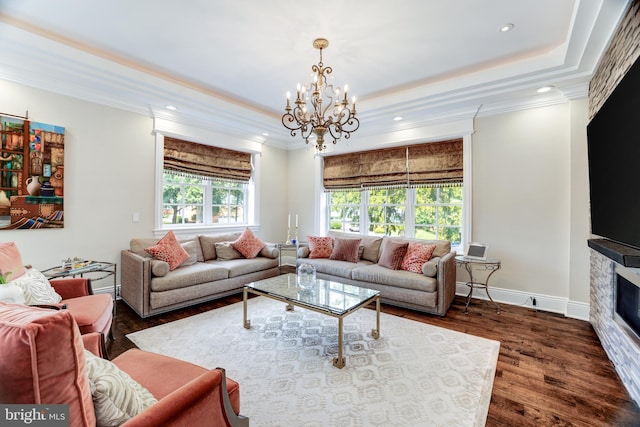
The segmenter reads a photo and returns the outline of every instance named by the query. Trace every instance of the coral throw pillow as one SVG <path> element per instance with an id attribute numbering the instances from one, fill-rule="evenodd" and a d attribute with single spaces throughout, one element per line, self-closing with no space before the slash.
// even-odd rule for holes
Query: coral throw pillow
<path id="1" fill-rule="evenodd" d="M 14 242 L 6 242 L 4 243 L 0 243 L 0 270 L 8 282 L 23 275 L 25 271 L 20 253 Z"/>
<path id="2" fill-rule="evenodd" d="M 416 273 L 422 273 L 422 265 L 430 259 L 437 245 L 427 245 L 419 243 L 411 242 L 409 244 L 401 265 L 401 269 L 404 270 Z"/>
<path id="3" fill-rule="evenodd" d="M 310 253 L 308 258 L 328 258 L 331 256 L 333 249 L 333 237 L 322 237 L 308 236 L 308 241 Z"/>
<path id="4" fill-rule="evenodd" d="M 408 242 L 397 242 L 389 240 L 390 241 L 385 242 L 382 253 L 378 262 L 378 265 L 394 270 L 400 269 L 402 262 L 408 246 Z"/>
<path id="5" fill-rule="evenodd" d="M 155 245 L 144 249 L 155 258 L 168 263 L 170 270 L 174 270 L 189 258 L 189 253 L 185 250 L 177 239 L 173 231 L 170 231 Z"/>
<path id="6" fill-rule="evenodd" d="M 361 239 L 346 239 L 336 238 L 334 242 L 334 246 L 331 254 L 329 259 L 335 260 L 339 260 L 346 261 L 354 263 L 358 263 L 359 251 Z"/>
<path id="7" fill-rule="evenodd" d="M 249 228 L 245 228 L 244 232 L 240 235 L 238 239 L 231 243 L 231 246 L 239 252 L 246 258 L 250 259 L 255 258 L 266 245 L 266 243 L 259 239 Z"/>

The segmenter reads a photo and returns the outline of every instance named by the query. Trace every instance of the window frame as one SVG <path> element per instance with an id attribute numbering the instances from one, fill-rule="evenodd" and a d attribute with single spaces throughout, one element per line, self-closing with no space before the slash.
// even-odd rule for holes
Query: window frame
<path id="1" fill-rule="evenodd" d="M 409 238 L 414 238 L 416 229 L 415 218 L 416 198 L 416 192 L 417 188 L 401 188 L 405 192 L 405 202 L 402 204 L 393 203 L 375 204 L 375 206 L 402 206 L 404 209 L 404 232 L 403 236 Z M 371 234 L 369 230 L 371 223 L 369 219 L 369 209 L 372 205 L 370 202 L 370 191 L 379 189 L 366 189 L 361 191 L 360 202 L 360 210 L 359 233 L 369 235 L 381 235 L 379 234 Z M 459 252 L 464 251 L 463 236 L 465 235 L 464 228 L 464 220 L 465 190 L 463 185 L 461 209 L 463 217 L 460 223 L 460 230 L 461 238 L 460 242 L 457 246 L 452 241 L 452 250 Z M 331 220 L 331 207 L 337 205 L 331 205 L 332 196 L 332 192 L 326 192 L 327 217 L 329 220 L 328 229 L 331 230 L 331 223 L 338 220 Z M 442 206 L 456 206 L 459 204 L 446 203 L 442 202 L 438 194 L 438 200 L 432 205 L 437 209 Z M 345 229 L 344 225 L 348 224 L 341 218 L 343 228 L 339 231 L 357 234 L 358 233 Z M 433 225 L 437 228 L 444 226 L 437 222 Z M 388 223 L 385 218 L 384 226 L 386 231 L 386 225 L 390 224 L 394 225 L 396 224 Z M 386 197 L 388 202 L 388 191 L 398 189 L 388 188 Z M 440 193 L 442 186 L 436 190 Z"/>
<path id="2" fill-rule="evenodd" d="M 253 169 L 251 178 L 247 185 L 245 204 L 245 219 L 244 223 L 222 224 L 163 224 L 163 218 L 162 211 L 163 207 L 164 169 L 164 134 L 156 128 L 155 176 L 154 221 L 154 228 L 153 233 L 155 237 L 161 237 L 171 229 L 180 238 L 186 238 L 201 234 L 239 232 L 249 228 L 256 233 L 259 229 L 259 213 L 257 207 L 259 201 L 257 195 L 259 191 L 259 185 L 254 177 L 260 176 L 260 162 L 261 156 L 255 154 L 260 153 L 247 149 L 251 154 Z M 181 138 L 179 134 L 171 134 L 172 137 Z M 221 148 L 237 149 L 237 147 L 225 147 Z"/>

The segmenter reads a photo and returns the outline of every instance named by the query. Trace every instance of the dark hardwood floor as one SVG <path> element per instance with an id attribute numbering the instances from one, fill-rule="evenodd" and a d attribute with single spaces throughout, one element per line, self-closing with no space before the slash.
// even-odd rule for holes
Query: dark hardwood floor
<path id="1" fill-rule="evenodd" d="M 502 342 L 500 351 L 486 426 L 640 426 L 640 409 L 630 398 L 602 347 L 589 322 L 566 318 L 560 315 L 512 305 L 502 305 L 501 314 L 497 314 L 491 304 L 481 300 L 472 300 L 468 315 L 464 315 L 464 299 L 457 296 L 447 315 L 443 318 L 383 304 L 382 312 Z M 107 349 L 111 358 L 135 346 L 126 338 L 126 334 L 241 301 L 242 295 L 238 294 L 226 298 L 142 320 L 123 301 L 118 301 L 114 330 L 115 341 L 108 344 Z"/>

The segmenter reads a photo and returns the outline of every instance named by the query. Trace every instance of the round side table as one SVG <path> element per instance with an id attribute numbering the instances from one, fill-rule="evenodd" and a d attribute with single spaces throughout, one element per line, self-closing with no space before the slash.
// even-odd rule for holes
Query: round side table
<path id="1" fill-rule="evenodd" d="M 467 271 L 469 275 L 469 280 L 466 284 L 470 289 L 468 294 L 464 313 L 468 315 L 468 308 L 474 288 L 479 289 L 484 289 L 489 299 L 495 306 L 497 310 L 497 314 L 500 314 L 500 305 L 493 300 L 489 292 L 488 282 L 493 273 L 501 268 L 501 261 L 493 258 L 482 259 L 466 257 L 463 255 L 459 255 L 455 257 L 455 261 L 458 266 L 463 266 Z M 474 276 L 474 268 L 476 272 L 478 271 L 489 271 L 483 283 L 479 281 Z"/>

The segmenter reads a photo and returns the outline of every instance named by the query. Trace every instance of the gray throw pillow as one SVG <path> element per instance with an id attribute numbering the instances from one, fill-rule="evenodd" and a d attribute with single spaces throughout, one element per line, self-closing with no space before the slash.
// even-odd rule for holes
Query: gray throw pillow
<path id="1" fill-rule="evenodd" d="M 189 258 L 183 262 L 180 266 L 181 267 L 195 264 L 197 261 L 198 252 L 198 248 L 196 242 L 192 241 L 181 243 L 181 245 L 189 255 Z"/>
<path id="2" fill-rule="evenodd" d="M 151 269 L 153 276 L 158 277 L 163 277 L 170 271 L 170 267 L 168 263 L 167 262 L 155 259 L 151 259 L 150 263 Z"/>
<path id="3" fill-rule="evenodd" d="M 217 259 L 221 260 L 225 260 L 240 259 L 245 257 L 231 245 L 231 242 L 216 242 L 215 245 L 215 250 L 217 255 Z"/>
<path id="4" fill-rule="evenodd" d="M 436 277 L 437 273 L 438 262 L 439 262 L 441 258 L 439 257 L 435 257 L 430 259 L 430 260 L 423 264 L 422 269 L 423 274 L 428 277 Z"/>

